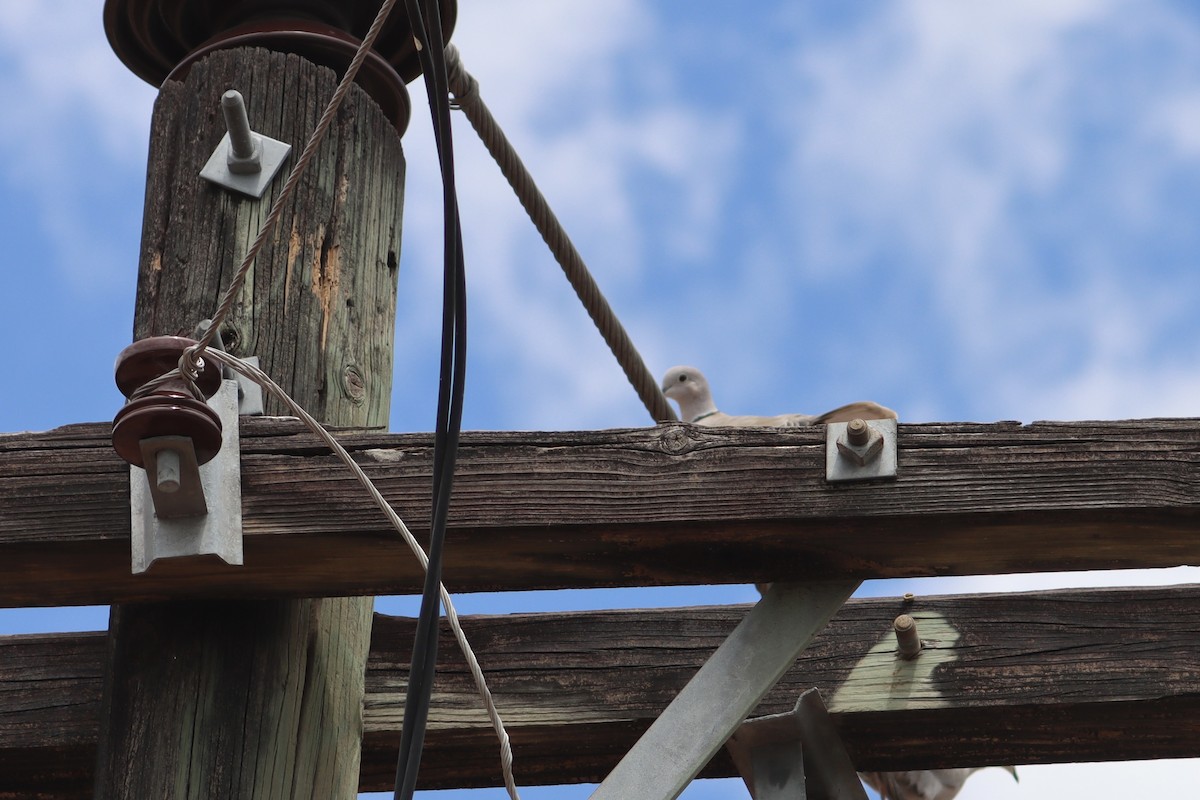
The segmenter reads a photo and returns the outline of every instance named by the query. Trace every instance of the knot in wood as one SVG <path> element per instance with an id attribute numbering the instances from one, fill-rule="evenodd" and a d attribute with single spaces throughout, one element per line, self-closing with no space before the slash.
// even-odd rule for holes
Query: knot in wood
<path id="1" fill-rule="evenodd" d="M 344 395 L 355 405 L 361 405 L 365 401 L 366 393 L 365 379 L 360 369 L 354 365 L 348 365 L 344 368 L 342 386 Z"/>
<path id="2" fill-rule="evenodd" d="M 677 423 L 663 426 L 660 431 L 659 440 L 660 448 L 666 453 L 677 455 L 688 452 L 694 448 L 694 442 L 688 434 L 685 426 Z"/>

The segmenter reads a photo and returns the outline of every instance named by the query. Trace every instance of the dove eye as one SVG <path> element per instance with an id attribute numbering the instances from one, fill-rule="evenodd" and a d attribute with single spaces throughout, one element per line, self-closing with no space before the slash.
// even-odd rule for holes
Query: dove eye
<path id="1" fill-rule="evenodd" d="M 681 374 L 678 379 L 681 383 L 686 381 L 687 379 L 687 375 L 685 374 Z"/>

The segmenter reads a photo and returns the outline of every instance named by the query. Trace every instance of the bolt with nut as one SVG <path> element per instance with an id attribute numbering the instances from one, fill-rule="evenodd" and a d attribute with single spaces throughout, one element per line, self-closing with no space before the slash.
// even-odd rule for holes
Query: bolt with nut
<path id="1" fill-rule="evenodd" d="M 855 418 L 847 423 L 844 435 L 837 440 L 837 446 L 840 454 L 861 468 L 878 458 L 883 449 L 884 443 L 882 435 L 871 427 L 865 419 Z"/>
<path id="2" fill-rule="evenodd" d="M 907 614 L 901 614 L 894 619 L 893 627 L 898 643 L 898 652 L 900 657 L 907 660 L 913 659 L 920 654 L 922 647 L 914 618 Z"/>

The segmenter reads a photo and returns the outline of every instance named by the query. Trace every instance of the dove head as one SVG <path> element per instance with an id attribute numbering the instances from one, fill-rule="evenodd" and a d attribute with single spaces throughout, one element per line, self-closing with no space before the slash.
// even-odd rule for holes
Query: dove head
<path id="1" fill-rule="evenodd" d="M 670 369 L 663 378 L 662 389 L 665 396 L 679 403 L 681 419 L 688 422 L 694 422 L 699 418 L 717 411 L 707 380 L 696 368 L 689 366 L 677 366 Z"/>

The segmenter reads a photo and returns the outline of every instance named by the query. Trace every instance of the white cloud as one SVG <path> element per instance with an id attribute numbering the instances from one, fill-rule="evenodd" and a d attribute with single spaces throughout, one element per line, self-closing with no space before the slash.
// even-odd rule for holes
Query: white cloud
<path id="1" fill-rule="evenodd" d="M 137 166 L 144 160 L 149 128 L 149 111 L 156 91 L 131 74 L 114 55 L 103 35 L 99 4 L 89 9 L 92 14 L 56 13 L 34 0 L 13 0 L 0 9 L 0 45 L 6 65 L 0 74 L 5 90 L 6 113 L 0 117 L 0 145 L 10 154 L 20 154 L 20 158 L 6 158 L 6 164 L 29 168 L 27 176 L 33 178 L 74 150 L 87 150 L 90 154 Z M 98 146 L 79 147 L 71 144 L 78 137 L 98 137 Z"/>
<path id="2" fill-rule="evenodd" d="M 7 154 L 0 168 L 0 185 L 37 209 L 45 237 L 55 251 L 50 262 L 60 266 L 67 284 L 82 293 L 110 290 L 130 268 L 137 250 L 121 251 L 103 232 L 115 222 L 108 214 L 119 213 L 127 198 L 140 198 L 153 89 L 136 78 L 116 59 L 103 36 L 99 4 L 88 4 L 90 13 L 62 13 L 32 0 L 17 0 L 0 6 L 0 96 L 4 97 L 5 111 L 0 116 L 0 148 Z M 116 224 L 136 236 L 139 203 Z"/>
<path id="3" fill-rule="evenodd" d="M 1194 159 L 1200 158 L 1200 90 L 1183 90 L 1176 94 L 1163 99 L 1156 111 L 1147 121 L 1147 125 L 1157 130 L 1165 144 L 1173 149 L 1178 157 Z"/>
<path id="4" fill-rule="evenodd" d="M 1078 797 L 1094 798 L 1140 797 L 1144 798 L 1186 795 L 1187 787 L 1194 786 L 1200 778 L 1200 761 L 1188 759 L 1090 764 L 1031 765 L 1019 768 L 1020 784 L 1013 787 L 1011 779 L 1003 772 L 990 770 L 973 777 L 970 796 L 964 791 L 960 796 L 961 800 L 993 800 L 1038 797 L 1053 798 Z"/>
<path id="5" fill-rule="evenodd" d="M 951 279 L 974 263 L 1003 220 L 1004 200 L 1021 188 L 1042 186 L 1056 178 L 1064 159 L 1061 58 L 1055 40 L 1094 15 L 1064 15 L 1058 6 L 1009 4 L 958 6 L 944 3 L 908 2 L 888 7 L 882 14 L 865 20 L 852 38 L 798 54 L 801 84 L 812 89 L 799 97 L 793 119 L 801 134 L 795 167 L 807 180 L 799 183 L 841 214 L 859 214 L 872 223 L 866 233 L 877 242 L 893 241 L 897 233 L 925 255 L 937 257 Z M 811 231 L 836 236 L 825 245 L 835 252 L 842 243 L 839 229 Z M 815 265 L 827 265 L 833 253 L 821 250 Z M 962 288 L 957 280 L 948 290 Z"/>
<path id="6" fill-rule="evenodd" d="M 1200 566 L 1181 566 L 1172 568 L 1157 569 L 1058 572 L 1006 574 L 884 580 L 866 582 L 861 591 L 862 597 L 898 596 L 910 592 L 920 596 L 1037 591 L 1076 588 L 1200 585 Z"/>
<path id="7" fill-rule="evenodd" d="M 481 92 L 629 330 L 647 355 L 666 326 L 649 285 L 662 269 L 647 253 L 661 245 L 679 259 L 702 257 L 722 207 L 722 186 L 739 136 L 732 122 L 711 119 L 679 101 L 656 50 L 657 19 L 638 2 L 532 4 L 493 3 L 462 16 L 455 37 L 467 68 L 480 80 Z M 461 115 L 456 115 L 458 171 L 474 326 L 474 363 L 484 370 L 503 370 L 505 386 L 482 401 L 509 426 L 535 428 L 644 424 L 647 417 L 511 191 Z M 410 165 L 405 232 L 405 267 L 400 280 L 427 301 L 439 291 L 433 274 L 441 245 L 436 176 L 429 161 L 428 123 L 419 118 L 405 139 Z M 670 226 L 647 226 L 645 201 L 633 188 L 650 182 L 671 200 Z M 430 328 L 427 310 L 402 323 L 400 339 Z M 519 40 L 496 37 L 499 29 L 521 31 Z M 418 90 L 413 103 L 419 110 L 424 102 Z"/>
<path id="8" fill-rule="evenodd" d="M 968 404 L 982 417 L 1028 418 L 1049 407 L 1065 418 L 1142 414 L 1163 391 L 1182 395 L 1177 367 L 1196 350 L 1170 333 L 1189 313 L 1177 298 L 1200 290 L 1200 283 L 1185 274 L 1182 283 L 1142 279 L 1163 269 L 1139 263 L 1158 242 L 1189 224 L 1171 190 L 1182 169 L 1195 166 L 1200 127 L 1195 71 L 1200 34 L 1195 24 L 1161 6 L 1115 2 L 956 4 L 913 0 L 884 7 L 841 36 L 821 40 L 796 55 L 800 92 L 783 122 L 801 131 L 787 178 L 804 264 L 810 275 L 875 275 L 881 268 L 902 274 L 928 323 L 945 326 L 940 355 L 914 354 L 910 360 L 940 356 L 951 380 L 978 387 Z M 1095 392 L 1124 385 L 1127 391 L 1099 397 Z"/>

